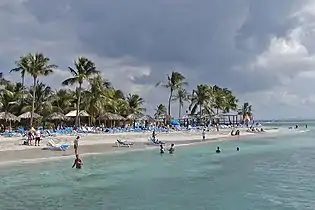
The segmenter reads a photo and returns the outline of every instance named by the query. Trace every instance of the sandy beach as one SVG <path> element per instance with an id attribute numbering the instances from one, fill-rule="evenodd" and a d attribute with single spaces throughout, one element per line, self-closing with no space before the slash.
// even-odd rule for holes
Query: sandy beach
<path id="1" fill-rule="evenodd" d="M 0 162 L 3 164 L 25 162 L 32 162 L 38 160 L 44 160 L 60 158 L 73 157 L 74 153 L 72 145 L 75 136 L 59 136 L 55 137 L 47 137 L 43 139 L 40 147 L 20 145 L 24 140 L 20 137 L 8 137 L 10 138 L 1 137 L 0 142 Z M 118 152 L 127 152 L 146 149 L 154 149 L 158 146 L 148 144 L 148 139 L 152 133 L 117 133 L 115 134 L 94 134 L 82 135 L 79 142 L 79 151 L 80 155 L 95 154 Z M 174 142 L 176 146 L 182 146 L 191 144 L 202 143 L 225 140 L 237 140 L 239 137 L 230 135 L 230 128 L 219 132 L 208 132 L 206 136 L 206 140 L 202 141 L 201 136 L 201 132 L 196 131 L 192 132 L 182 132 L 160 133 L 158 135 L 158 139 L 164 141 L 167 146 Z M 53 139 L 57 143 L 68 144 L 72 147 L 65 151 L 58 151 L 44 150 L 49 139 Z M 130 147 L 117 147 L 115 144 L 117 138 L 134 144 Z M 245 129 L 242 129 L 240 138 L 255 135 L 274 133 L 273 131 L 268 131 L 264 133 L 253 133 L 245 132 Z"/>

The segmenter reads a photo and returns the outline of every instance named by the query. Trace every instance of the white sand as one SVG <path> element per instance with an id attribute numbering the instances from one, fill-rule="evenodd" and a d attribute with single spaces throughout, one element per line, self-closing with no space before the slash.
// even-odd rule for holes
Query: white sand
<path id="1" fill-rule="evenodd" d="M 142 143 L 148 142 L 148 138 L 152 135 L 148 132 L 143 133 L 126 133 L 104 134 L 92 134 L 82 135 L 79 141 L 79 145 L 85 145 L 108 144 L 114 144 L 118 138 L 124 141 Z M 66 136 L 47 137 L 42 140 L 40 147 L 21 145 L 25 138 L 19 137 L 0 137 L 0 151 L 19 150 L 32 149 L 37 148 L 41 148 L 45 147 L 49 139 L 53 139 L 57 143 L 64 143 L 72 145 L 75 138 L 75 136 L 65 135 Z M 184 141 L 201 140 L 202 138 L 201 131 L 193 131 L 189 132 L 183 131 L 178 131 L 180 132 L 160 133 L 157 134 L 157 138 L 162 141 L 170 141 L 174 142 L 179 141 Z M 219 138 L 226 137 L 230 136 L 230 129 L 224 129 L 219 132 L 210 131 L 206 133 L 206 139 L 214 139 Z M 253 133 L 244 132 L 245 129 L 241 129 L 241 136 L 248 135 L 253 135 Z"/>

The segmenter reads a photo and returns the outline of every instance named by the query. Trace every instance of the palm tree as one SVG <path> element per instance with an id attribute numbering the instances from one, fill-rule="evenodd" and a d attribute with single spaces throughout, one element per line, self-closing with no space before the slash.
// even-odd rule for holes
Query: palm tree
<path id="1" fill-rule="evenodd" d="M 22 91 L 21 98 L 21 107 L 22 107 L 24 103 L 24 99 L 25 83 L 25 76 L 27 69 L 29 60 L 28 60 L 27 56 L 22 56 L 19 61 L 16 61 L 15 63 L 17 67 L 17 68 L 12 69 L 11 68 L 10 73 L 15 72 L 20 72 L 21 76 Z"/>
<path id="2" fill-rule="evenodd" d="M 245 102 L 242 106 L 240 110 L 239 109 L 239 114 L 241 114 L 243 119 L 243 123 L 247 123 L 246 124 L 248 127 L 248 122 L 247 118 L 253 117 L 252 116 L 252 105 L 251 105 L 247 102 Z"/>
<path id="3" fill-rule="evenodd" d="M 174 91 L 175 91 L 189 84 L 185 81 L 186 79 L 181 73 L 172 71 L 171 75 L 167 75 L 167 82 L 166 84 L 160 83 L 162 82 L 157 83 L 156 87 L 161 85 L 166 88 L 169 89 L 170 89 L 170 93 L 168 101 L 168 115 L 171 116 L 171 103 L 173 96 Z"/>
<path id="4" fill-rule="evenodd" d="M 104 110 L 105 104 L 106 106 L 107 94 L 106 96 L 107 89 L 111 87 L 111 85 L 109 81 L 102 78 L 101 75 L 97 75 L 89 79 L 90 89 L 83 92 L 82 95 L 83 95 L 82 100 L 85 110 L 89 111 L 91 121 L 94 122 L 96 116 L 101 114 Z"/>
<path id="5" fill-rule="evenodd" d="M 140 114 L 146 110 L 146 109 L 141 107 L 144 103 L 144 99 L 142 98 L 137 94 L 128 94 L 128 97 L 127 95 L 126 100 L 128 104 L 128 114 Z"/>
<path id="6" fill-rule="evenodd" d="M 212 103 L 213 105 L 212 98 L 212 92 L 210 86 L 203 84 L 199 85 L 197 85 L 197 89 L 195 91 L 194 89 L 190 99 L 191 103 L 189 107 L 189 109 L 191 112 L 191 114 L 195 114 L 196 111 L 199 106 L 199 114 L 200 120 L 202 115 L 202 110 L 205 109 L 209 112 L 213 112 L 212 109 Z"/>
<path id="7" fill-rule="evenodd" d="M 178 117 L 179 119 L 181 118 L 181 114 L 184 103 L 184 102 L 188 101 L 189 95 L 185 88 L 179 88 L 174 96 L 173 95 L 172 101 L 178 101 L 179 103 L 179 113 Z"/>
<path id="8" fill-rule="evenodd" d="M 159 104 L 155 110 L 155 115 L 154 113 L 155 118 L 159 118 L 160 116 L 165 115 L 167 114 L 167 110 L 164 104 Z"/>
<path id="9" fill-rule="evenodd" d="M 62 89 L 58 90 L 57 89 L 53 95 L 53 106 L 55 109 L 54 111 L 65 114 L 71 110 L 73 110 L 74 107 L 72 102 L 75 101 L 75 94 L 73 91 Z"/>
<path id="10" fill-rule="evenodd" d="M 74 62 L 75 66 L 75 69 L 68 67 L 70 72 L 71 73 L 73 77 L 67 79 L 62 82 L 62 85 L 66 86 L 67 85 L 71 85 L 78 84 L 77 91 L 77 98 L 76 115 L 75 126 L 78 127 L 79 125 L 79 113 L 80 109 L 81 97 L 82 86 L 83 82 L 87 81 L 94 75 L 99 73 L 98 69 L 97 71 L 95 65 L 92 61 L 85 57 L 80 57 Z"/>
<path id="11" fill-rule="evenodd" d="M 37 80 L 39 76 L 46 76 L 52 73 L 53 73 L 53 69 L 57 68 L 57 66 L 53 64 L 49 64 L 50 60 L 47 56 L 46 58 L 42 53 L 37 53 L 33 54 L 29 54 L 20 58 L 20 61 L 17 62 L 18 67 L 16 67 L 22 69 L 18 71 L 20 71 L 28 74 L 32 76 L 33 78 L 33 90 L 31 118 L 30 123 L 30 127 L 32 127 L 33 123 L 33 118 L 35 107 L 36 93 L 35 88 L 36 90 Z"/>
<path id="12" fill-rule="evenodd" d="M 35 90 L 35 94 L 33 93 L 34 89 L 31 90 L 29 99 L 33 102 L 33 98 L 34 94 L 36 96 L 35 101 L 35 105 L 34 105 L 36 113 L 43 115 L 47 115 L 48 116 L 54 109 L 55 108 L 53 102 L 55 95 L 54 97 L 53 92 L 50 87 L 41 82 L 37 82 L 37 84 Z M 29 106 L 24 106 L 23 109 L 24 111 L 28 111 L 33 108 Z"/>

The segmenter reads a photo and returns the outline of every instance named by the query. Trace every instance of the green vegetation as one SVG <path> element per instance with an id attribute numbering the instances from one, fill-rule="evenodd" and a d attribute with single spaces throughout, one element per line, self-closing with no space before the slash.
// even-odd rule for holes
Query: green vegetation
<path id="1" fill-rule="evenodd" d="M 6 80 L 0 73 L 0 112 L 11 113 L 17 116 L 30 110 L 31 114 L 30 126 L 33 126 L 33 118 L 35 113 L 40 114 L 45 120 L 54 113 L 66 114 L 70 111 L 76 110 L 76 116 L 75 125 L 79 126 L 79 114 L 83 109 L 90 114 L 90 121 L 93 125 L 97 118 L 109 113 L 116 114 L 125 117 L 130 115 L 139 116 L 147 110 L 143 107 L 145 100 L 140 96 L 132 93 L 124 94 L 121 90 L 114 88 L 110 82 L 102 77 L 100 72 L 92 61 L 84 57 L 79 57 L 74 63 L 74 67 L 68 67 L 71 76 L 60 83 L 65 87 L 59 90 L 54 90 L 40 81 L 40 77 L 52 75 L 57 66 L 51 63 L 49 58 L 40 53 L 24 55 L 16 62 L 16 67 L 9 72 L 13 73 L 20 73 L 21 77 L 21 82 L 16 83 Z M 233 110 L 238 112 L 244 119 L 252 116 L 252 106 L 246 102 L 240 108 L 238 105 L 238 100 L 229 89 L 220 87 L 216 85 L 200 84 L 190 94 L 187 89 L 188 83 L 184 75 L 179 72 L 173 71 L 167 78 L 166 82 L 160 82 L 156 85 L 169 89 L 169 94 L 167 107 L 163 104 L 159 104 L 156 109 L 154 117 L 167 116 L 171 116 L 171 103 L 178 103 L 179 110 L 178 117 L 181 117 L 183 107 L 185 103 L 189 104 L 189 114 L 193 114 L 198 116 L 207 115 L 212 116 L 222 113 L 227 113 Z M 25 87 L 25 77 L 30 76 L 33 80 L 33 85 L 29 87 Z M 71 85 L 77 88 L 74 90 L 70 89 Z"/>

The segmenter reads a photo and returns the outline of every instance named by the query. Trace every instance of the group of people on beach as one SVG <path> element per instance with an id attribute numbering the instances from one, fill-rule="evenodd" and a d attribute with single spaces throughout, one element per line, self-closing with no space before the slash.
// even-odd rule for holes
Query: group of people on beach
<path id="1" fill-rule="evenodd" d="M 33 145 L 32 143 L 33 139 L 35 142 L 35 146 L 40 146 L 41 136 L 41 132 L 38 128 L 36 131 L 33 127 L 27 132 L 27 140 L 23 142 L 23 146 L 24 145 L 32 146 Z"/>

